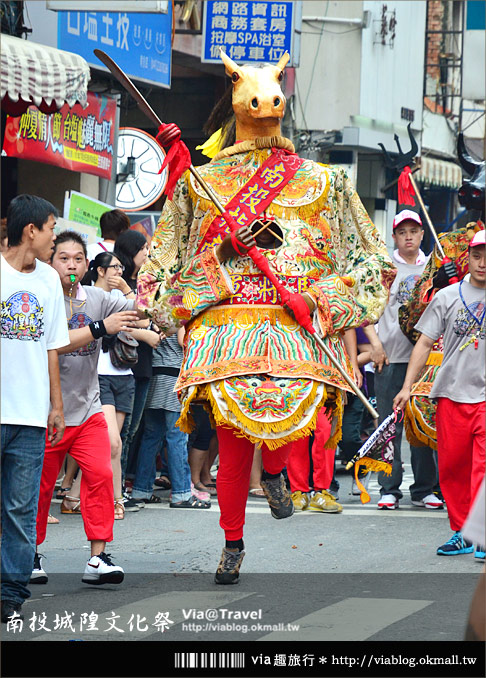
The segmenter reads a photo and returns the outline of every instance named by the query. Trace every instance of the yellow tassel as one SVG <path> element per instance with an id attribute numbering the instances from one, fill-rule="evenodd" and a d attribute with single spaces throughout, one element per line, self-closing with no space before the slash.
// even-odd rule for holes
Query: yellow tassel
<path id="1" fill-rule="evenodd" d="M 442 364 L 443 358 L 443 354 L 439 351 L 431 351 L 427 360 L 426 365 L 430 365 L 439 366 Z"/>
<path id="2" fill-rule="evenodd" d="M 219 152 L 222 138 L 222 129 L 220 128 L 209 137 L 202 145 L 196 146 L 196 150 L 201 150 L 202 154 L 211 159 Z"/>
<path id="3" fill-rule="evenodd" d="M 365 464 L 362 464 L 360 459 L 355 464 L 355 480 L 356 484 L 361 493 L 360 498 L 362 504 L 370 503 L 370 496 L 366 489 L 358 477 L 359 470 L 361 466 L 365 466 Z"/>

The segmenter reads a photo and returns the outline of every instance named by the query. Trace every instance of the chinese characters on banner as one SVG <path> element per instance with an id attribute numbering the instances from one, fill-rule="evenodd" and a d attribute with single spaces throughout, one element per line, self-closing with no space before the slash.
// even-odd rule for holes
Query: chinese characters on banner
<path id="1" fill-rule="evenodd" d="M 264 2 L 247 1 L 243 2 L 231 1 L 206 1 L 204 6 L 203 46 L 202 62 L 220 62 L 220 47 L 224 48 L 229 57 L 238 62 L 266 62 L 276 63 L 286 50 L 292 55 L 292 44 L 294 29 L 295 3 L 274 1 Z"/>
<path id="2" fill-rule="evenodd" d="M 109 180 L 112 173 L 115 116 L 116 112 L 116 100 L 105 96 L 88 92 L 88 105 L 84 110 L 79 104 L 69 107 L 67 103 L 57 112 L 47 116 L 32 105 L 21 117 L 8 117 L 5 129 L 3 151 L 7 156 L 33 160 L 59 166 L 71 170 L 96 175 Z"/>
<path id="3" fill-rule="evenodd" d="M 62 11 L 58 12 L 58 48 L 73 52 L 85 58 L 89 64 L 102 69 L 106 69 L 94 54 L 94 49 L 99 49 L 105 52 L 132 78 L 152 83 L 162 87 L 170 88 L 171 80 L 171 54 L 172 4 L 168 3 L 168 13 L 106 12 L 90 12 Z"/>

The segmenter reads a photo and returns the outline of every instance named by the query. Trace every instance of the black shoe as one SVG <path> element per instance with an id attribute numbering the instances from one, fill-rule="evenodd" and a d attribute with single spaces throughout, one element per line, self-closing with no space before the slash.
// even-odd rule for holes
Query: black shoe
<path id="1" fill-rule="evenodd" d="M 125 512 L 135 512 L 140 510 L 140 508 L 145 506 L 145 505 L 142 501 L 130 498 L 126 499 L 124 496 L 123 500 L 123 504 Z"/>
<path id="2" fill-rule="evenodd" d="M 31 584 L 47 584 L 48 580 L 48 577 L 42 566 L 42 559 L 45 557 L 41 554 L 36 552 L 34 556 L 34 563 L 32 573 L 29 582 Z"/>
<path id="3" fill-rule="evenodd" d="M 245 554 L 245 550 L 237 551 L 231 551 L 224 547 L 214 580 L 216 584 L 227 585 L 239 583 L 239 570 Z"/>
<path id="4" fill-rule="evenodd" d="M 21 612 L 22 604 L 14 601 L 8 600 L 1 600 L 1 623 L 7 623 L 12 619 L 10 619 L 16 612 L 17 614 L 16 619 L 24 619 L 23 613 Z"/>
<path id="5" fill-rule="evenodd" d="M 290 493 L 286 485 L 283 475 L 276 477 L 265 480 L 261 479 L 261 485 L 270 507 L 272 516 L 277 519 L 281 519 L 289 517 L 294 513 L 294 507 Z"/>

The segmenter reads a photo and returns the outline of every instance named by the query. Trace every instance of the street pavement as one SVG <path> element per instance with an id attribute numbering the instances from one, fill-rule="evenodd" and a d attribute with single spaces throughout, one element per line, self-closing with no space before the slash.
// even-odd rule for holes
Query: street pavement
<path id="1" fill-rule="evenodd" d="M 297 513 L 287 520 L 273 520 L 265 499 L 249 497 L 245 530 L 245 557 L 238 586 L 216 587 L 212 581 L 224 541 L 216 499 L 209 510 L 177 510 L 169 508 L 169 492 L 157 490 L 164 503 L 148 506 L 115 522 L 114 540 L 107 548 L 116 563 L 122 565 L 126 574 L 124 584 L 90 587 L 80 582 L 89 553 L 81 516 L 59 514 L 59 502 L 53 501 L 52 512 L 61 523 L 48 526 L 47 537 L 40 549 L 50 581 L 45 585 L 31 586 L 32 596 L 24 605 L 26 621 L 21 632 L 3 634 L 3 640 L 207 640 L 410 640 L 462 640 L 471 597 L 482 566 L 473 556 L 437 557 L 435 548 L 451 536 L 446 510 L 434 511 L 411 506 L 408 487 L 413 480 L 405 443 L 404 497 L 397 511 L 377 511 L 379 492 L 375 474 L 370 483 L 371 503 L 364 505 L 351 492 L 351 476 L 337 463 L 343 514 Z M 98 625 L 91 629 L 87 615 L 98 615 Z M 39 622 L 42 613 L 50 631 Z"/>

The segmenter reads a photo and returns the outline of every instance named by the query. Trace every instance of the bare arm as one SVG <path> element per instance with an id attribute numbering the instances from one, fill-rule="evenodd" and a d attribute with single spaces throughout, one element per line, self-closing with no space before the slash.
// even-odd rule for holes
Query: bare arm
<path id="1" fill-rule="evenodd" d="M 63 410 L 63 406 L 58 357 L 58 351 L 54 349 L 47 352 L 48 362 L 48 369 L 50 389 L 50 394 L 51 410 L 48 417 L 47 427 L 48 439 L 52 446 L 56 445 L 63 437 L 65 429 L 65 424 Z"/>
<path id="2" fill-rule="evenodd" d="M 373 325 L 369 325 L 362 328 L 370 344 L 370 361 L 372 361 L 379 372 L 381 372 L 384 364 L 389 365 L 389 360 L 381 342 Z"/>
<path id="3" fill-rule="evenodd" d="M 103 321 L 107 334 L 116 334 L 120 331 L 132 332 L 131 323 L 137 321 L 138 317 L 137 312 L 132 310 L 115 313 L 107 317 Z M 84 346 L 93 341 L 94 337 L 89 326 L 81 328 L 69 330 L 69 345 L 58 350 L 59 355 L 69 353 Z"/>
<path id="4" fill-rule="evenodd" d="M 412 386 L 421 370 L 425 367 L 429 354 L 436 340 L 431 339 L 425 335 L 421 334 L 412 352 L 408 366 L 404 382 L 401 390 L 395 397 L 393 401 L 393 408 L 396 409 L 404 410 L 409 399 Z"/>
<path id="5" fill-rule="evenodd" d="M 361 387 L 363 379 L 358 363 L 357 340 L 356 332 L 353 328 L 349 330 L 345 330 L 343 334 L 343 341 L 351 363 L 354 373 L 354 379 L 359 388 Z"/>

